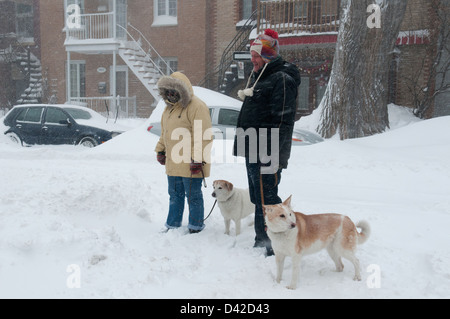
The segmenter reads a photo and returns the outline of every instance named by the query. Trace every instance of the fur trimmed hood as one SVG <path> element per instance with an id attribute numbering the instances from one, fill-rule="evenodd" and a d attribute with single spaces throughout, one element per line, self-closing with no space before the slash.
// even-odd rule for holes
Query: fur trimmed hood
<path id="1" fill-rule="evenodd" d="M 192 85 L 189 79 L 185 75 L 180 72 L 176 72 L 169 76 L 164 76 L 158 81 L 157 85 L 159 92 L 160 96 L 167 102 L 165 103 L 169 105 L 166 94 L 166 90 L 174 90 L 178 92 L 180 96 L 180 100 L 179 102 L 181 107 L 186 108 L 191 102 L 194 94 Z"/>

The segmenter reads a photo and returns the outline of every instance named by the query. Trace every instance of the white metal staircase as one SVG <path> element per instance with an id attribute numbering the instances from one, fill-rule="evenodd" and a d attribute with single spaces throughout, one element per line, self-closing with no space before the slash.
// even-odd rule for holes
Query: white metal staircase
<path id="1" fill-rule="evenodd" d="M 136 34 L 134 38 L 129 31 L 124 28 L 128 36 L 127 40 L 122 41 L 119 50 L 119 55 L 136 76 L 155 99 L 156 101 L 160 99 L 156 84 L 161 77 L 165 74 L 159 66 L 164 64 L 169 73 L 173 72 L 167 62 L 161 57 L 150 43 L 139 30 L 135 28 L 130 24 L 128 24 Z"/>

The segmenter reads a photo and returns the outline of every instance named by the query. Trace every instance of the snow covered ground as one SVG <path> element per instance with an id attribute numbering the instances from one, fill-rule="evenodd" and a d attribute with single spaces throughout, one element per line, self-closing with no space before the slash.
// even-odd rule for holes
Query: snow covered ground
<path id="1" fill-rule="evenodd" d="M 253 226 L 245 226 L 240 237 L 224 235 L 223 219 L 217 207 L 206 223 L 206 229 L 198 234 L 186 235 L 186 226 L 179 230 L 161 233 L 168 210 L 167 180 L 163 167 L 158 164 L 153 151 L 157 137 L 147 132 L 144 124 L 95 149 L 69 146 L 39 146 L 24 148 L 9 143 L 4 136 L 0 137 L 0 298 L 284 298 L 450 298 L 450 116 L 420 122 L 399 107 L 390 106 L 391 130 L 378 136 L 344 141 L 333 139 L 312 146 L 294 147 L 288 169 L 283 172 L 279 195 L 284 199 L 292 193 L 294 209 L 305 213 L 335 212 L 347 215 L 355 221 L 365 219 L 371 224 L 372 234 L 367 243 L 359 247 L 357 255 L 361 263 L 363 281 L 353 282 L 353 266 L 344 259 L 344 273 L 334 273 L 334 264 L 325 252 L 305 257 L 301 266 L 299 288 L 294 291 L 286 289 L 291 273 L 290 258 L 286 263 L 282 284 L 275 283 L 275 257 L 266 258 L 262 249 L 252 248 L 254 235 Z M 216 157 L 204 196 L 207 214 L 213 204 L 211 183 L 216 179 L 226 179 L 244 189 L 248 183 L 243 162 L 230 162 L 230 143 L 221 144 L 215 141 Z M 296 125 L 309 126 L 306 118 Z"/>

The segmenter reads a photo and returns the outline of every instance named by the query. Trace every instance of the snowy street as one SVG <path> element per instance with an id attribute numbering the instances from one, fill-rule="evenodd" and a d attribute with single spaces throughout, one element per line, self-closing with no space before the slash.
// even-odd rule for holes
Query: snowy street
<path id="1" fill-rule="evenodd" d="M 198 234 L 187 235 L 187 210 L 183 228 L 161 234 L 168 211 L 167 178 L 163 168 L 156 160 L 154 150 L 158 137 L 147 132 L 145 123 L 94 149 L 69 146 L 46 146 L 20 147 L 9 143 L 5 136 L 0 137 L 0 298 L 306 298 L 450 298 L 450 292 L 450 116 L 423 121 L 409 120 L 414 116 L 398 112 L 391 115 L 391 131 L 370 137 L 343 141 L 333 139 L 311 146 L 293 147 L 288 169 L 283 171 L 279 194 L 284 199 L 293 194 L 293 208 L 306 214 L 325 213 L 339 213 L 349 216 L 353 221 L 368 220 L 373 231 L 367 243 L 358 247 L 357 253 L 362 269 L 362 282 L 353 281 L 353 267 L 346 259 L 344 272 L 334 272 L 334 264 L 325 251 L 303 258 L 298 289 L 294 291 L 286 289 L 291 276 L 291 263 L 288 257 L 281 285 L 275 282 L 275 257 L 264 257 L 264 249 L 253 249 L 254 231 L 247 220 L 243 225 L 242 234 L 235 238 L 233 222 L 230 236 L 224 234 L 223 219 L 217 206 L 207 221 L 205 230 Z M 208 188 L 204 190 L 205 217 L 213 206 L 212 181 L 224 178 L 240 188 L 247 188 L 245 164 L 218 161 L 212 165 L 212 176 L 207 179 Z M 224 146 L 226 152 L 231 152 L 231 145 L 215 141 L 216 155 Z"/>

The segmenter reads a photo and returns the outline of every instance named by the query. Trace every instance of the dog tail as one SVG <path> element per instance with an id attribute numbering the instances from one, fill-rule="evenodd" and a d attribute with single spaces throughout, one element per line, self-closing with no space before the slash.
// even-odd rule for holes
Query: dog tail
<path id="1" fill-rule="evenodd" d="M 363 244 L 366 242 L 370 235 L 371 231 L 369 223 L 366 221 L 360 221 L 356 226 L 356 227 L 361 229 L 361 231 L 362 232 L 358 233 L 358 244 Z"/>

